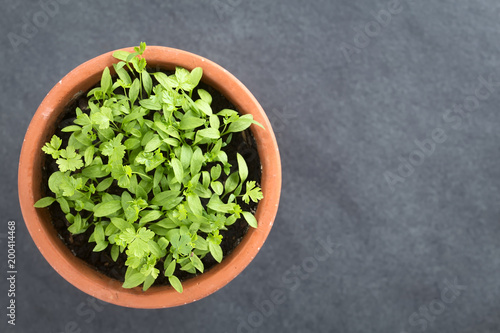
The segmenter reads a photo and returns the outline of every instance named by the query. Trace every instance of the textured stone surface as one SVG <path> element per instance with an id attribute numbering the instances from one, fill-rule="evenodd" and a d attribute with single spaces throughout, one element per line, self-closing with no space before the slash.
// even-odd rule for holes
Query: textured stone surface
<path id="1" fill-rule="evenodd" d="M 500 83 L 500 40 L 499 1 L 491 0 L 422 2 L 389 0 L 287 1 L 242 0 L 190 1 L 62 1 L 53 16 L 44 16 L 41 2 L 2 0 L 1 5 L 0 96 L 0 171 L 3 176 L 0 206 L 3 222 L 18 221 L 17 243 L 18 259 L 17 327 L 6 329 L 5 313 L 0 323 L 1 332 L 126 332 L 130 331 L 215 332 L 276 332 L 500 332 L 500 284 L 500 204 L 500 130 L 500 84 L 479 91 L 484 97 L 473 111 L 453 112 L 453 106 L 472 101 L 481 78 Z M 197 53 L 222 65 L 240 79 L 255 95 L 269 114 L 278 137 L 283 163 L 283 191 L 279 213 L 268 241 L 251 265 L 237 278 L 218 293 L 191 305 L 172 309 L 145 311 L 88 303 L 93 300 L 62 279 L 43 258 L 26 232 L 18 205 L 16 180 L 18 157 L 24 133 L 35 110 L 51 87 L 75 66 L 108 50 L 136 45 L 144 39 L 148 44 L 174 47 Z M 35 21 L 41 26 L 27 38 L 22 37 L 24 24 Z M 5 310 L 7 285 L 1 278 L 0 301 Z M 16 48 L 9 39 L 9 33 L 25 38 Z M 380 9 L 390 13 L 381 15 L 383 26 L 372 23 Z M 443 136 L 431 152 L 434 130 Z M 409 170 L 402 170 L 410 157 L 418 165 Z M 391 171 L 392 189 L 383 175 Z M 428 155 L 416 152 L 420 141 Z M 450 282 L 466 287 L 449 289 Z M 0 238 L 2 250 L 5 254 L 5 238 Z M 324 250 L 329 241 L 333 251 Z M 6 271 L 4 254 L 1 269 Z"/>

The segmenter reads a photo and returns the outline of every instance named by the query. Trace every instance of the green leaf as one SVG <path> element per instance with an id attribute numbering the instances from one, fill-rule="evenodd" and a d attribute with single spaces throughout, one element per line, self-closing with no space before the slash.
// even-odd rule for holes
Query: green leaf
<path id="1" fill-rule="evenodd" d="M 76 125 L 72 125 L 64 127 L 61 131 L 64 132 L 73 132 L 78 131 L 82 129 L 80 126 Z"/>
<path id="2" fill-rule="evenodd" d="M 125 146 L 127 150 L 133 150 L 138 148 L 141 146 L 141 142 L 139 139 L 133 138 L 129 138 L 124 142 L 124 146 Z"/>
<path id="3" fill-rule="evenodd" d="M 82 112 L 80 108 L 76 108 L 77 117 L 78 118 L 74 120 L 74 123 L 79 125 L 84 126 L 92 125 L 91 119 L 90 118 L 87 114 Z M 90 105 L 94 104 L 92 103 L 88 104 Z"/>
<path id="4" fill-rule="evenodd" d="M 131 102 L 133 105 L 138 96 L 141 88 L 140 82 L 136 77 L 133 82 L 130 88 L 129 93 L 129 98 Z"/>
<path id="5" fill-rule="evenodd" d="M 119 200 L 113 200 L 111 201 L 110 201 L 98 204 L 94 207 L 94 216 L 96 217 L 100 217 L 109 216 L 115 213 L 121 209 L 122 208 L 121 201 Z"/>
<path id="6" fill-rule="evenodd" d="M 200 199 L 197 194 L 191 193 L 186 196 L 186 198 L 187 202 L 192 212 L 196 215 L 201 216 L 204 210 Z"/>
<path id="7" fill-rule="evenodd" d="M 209 104 L 211 104 L 212 100 L 212 97 L 206 90 L 202 89 L 198 89 L 197 91 L 200 98 L 204 101 Z"/>
<path id="8" fill-rule="evenodd" d="M 97 244 L 98 245 L 105 243 L 105 238 L 104 229 L 102 223 L 97 223 L 99 224 L 96 224 L 93 235 L 94 239 L 94 240 Z M 98 252 L 101 250 L 95 250 L 94 248 L 94 252 Z"/>
<path id="9" fill-rule="evenodd" d="M 126 148 L 121 142 L 123 138 L 123 134 L 120 133 L 114 138 L 102 144 L 100 147 L 103 155 L 108 156 L 111 162 L 116 162 L 121 163 L 126 152 Z"/>
<path id="10" fill-rule="evenodd" d="M 113 224 L 109 222 L 104 230 L 105 236 L 109 237 L 110 236 L 115 234 L 118 233 L 119 229 Z"/>
<path id="11" fill-rule="evenodd" d="M 261 187 L 256 187 L 256 182 L 254 181 L 247 181 L 246 184 L 246 192 L 243 196 L 242 198 L 244 202 L 248 204 L 251 200 L 256 203 L 260 200 L 263 199 L 263 194 L 260 188 Z"/>
<path id="12" fill-rule="evenodd" d="M 177 198 L 180 193 L 180 191 L 175 191 L 169 190 L 160 193 L 156 195 L 155 196 L 152 201 L 152 204 L 155 205 L 159 206 L 163 206 L 173 199 Z"/>
<path id="13" fill-rule="evenodd" d="M 201 67 L 195 67 L 191 72 L 189 76 L 189 84 L 190 82 L 193 87 L 196 87 L 199 83 L 202 77 L 203 73 L 203 71 Z"/>
<path id="14" fill-rule="evenodd" d="M 218 195 L 222 195 L 224 190 L 224 187 L 222 183 L 218 181 L 215 181 L 211 183 L 211 187 L 216 194 Z"/>
<path id="15" fill-rule="evenodd" d="M 224 109 L 217 113 L 217 115 L 225 117 L 229 117 L 228 118 L 233 116 L 237 116 L 238 114 L 239 113 L 234 110 L 228 109 Z"/>
<path id="16" fill-rule="evenodd" d="M 223 151 L 219 151 L 216 156 L 215 160 L 218 161 L 219 161 L 223 164 L 224 168 L 224 172 L 227 174 L 229 174 L 229 172 L 225 170 L 229 167 L 227 166 L 231 167 L 230 166 L 228 163 L 228 159 L 227 154 Z"/>
<path id="17" fill-rule="evenodd" d="M 161 134 L 159 135 L 164 134 L 160 132 L 168 133 L 167 123 L 166 123 L 159 119 L 155 119 L 154 124 L 156 128 L 160 133 Z M 155 117 L 160 115 L 161 114 L 157 113 L 156 112 Z M 163 138 L 163 135 L 162 136 Z"/>
<path id="18" fill-rule="evenodd" d="M 83 132 L 83 130 L 81 131 L 77 131 L 73 133 L 70 137 L 68 141 L 68 145 L 70 146 L 74 146 L 76 150 L 77 149 L 82 149 L 85 147 L 92 145 L 92 137 L 95 135 L 91 134 L 90 135 L 86 132 Z"/>
<path id="19" fill-rule="evenodd" d="M 143 265 L 143 258 L 132 256 L 128 256 L 126 261 L 125 264 L 127 266 L 130 268 L 136 269 Z M 125 279 L 127 279 L 127 275 L 126 273 Z M 128 270 L 127 271 L 128 273 Z"/>
<path id="20" fill-rule="evenodd" d="M 125 166 L 121 165 L 115 165 L 113 166 L 114 170 L 114 174 L 112 174 L 114 179 L 118 180 L 118 181 L 117 185 L 122 188 L 127 189 L 130 187 L 131 182 L 132 170 L 130 166 L 129 165 Z"/>
<path id="21" fill-rule="evenodd" d="M 181 146 L 181 150 L 180 159 L 181 163 L 184 169 L 188 169 L 190 166 L 191 159 L 192 159 L 193 152 L 192 147 L 186 144 L 184 144 Z"/>
<path id="22" fill-rule="evenodd" d="M 84 225 L 84 222 L 81 217 L 80 214 L 77 214 L 74 219 L 73 223 L 68 227 L 68 230 L 71 234 L 76 235 L 80 234 L 86 231 L 87 227 L 88 226 Z M 105 239 L 101 240 L 104 241 L 104 240 Z"/>
<path id="23" fill-rule="evenodd" d="M 244 211 L 242 212 L 243 216 L 248 223 L 251 227 L 256 228 L 258 227 L 258 225 L 257 221 L 255 217 L 252 213 Z"/>
<path id="24" fill-rule="evenodd" d="M 145 152 L 151 152 L 157 150 L 162 144 L 164 142 L 160 139 L 159 135 L 155 134 L 151 140 L 147 143 L 144 149 Z"/>
<path id="25" fill-rule="evenodd" d="M 155 98 L 153 100 L 152 96 L 153 97 L 152 95 L 150 99 L 144 99 L 139 101 L 139 104 L 143 107 L 149 110 L 153 110 L 158 111 L 162 109 L 161 103 Z"/>
<path id="26" fill-rule="evenodd" d="M 202 171 L 203 180 L 202 183 L 203 181 L 203 186 L 204 188 L 208 188 L 210 184 L 210 173 L 207 171 Z"/>
<path id="27" fill-rule="evenodd" d="M 181 139 L 179 133 L 173 126 L 169 126 L 166 131 L 167 134 L 171 136 L 180 140 Z"/>
<path id="28" fill-rule="evenodd" d="M 115 71 L 119 77 L 127 87 L 128 86 L 132 83 L 129 73 L 123 68 L 123 66 L 114 65 Z M 122 64 L 124 64 L 123 62 Z"/>
<path id="29" fill-rule="evenodd" d="M 157 151 L 155 154 L 142 152 L 136 157 L 136 162 L 140 164 L 144 164 L 146 168 L 145 169 L 146 173 L 154 169 L 163 163 L 166 159 L 164 158 L 162 153 Z"/>
<path id="30" fill-rule="evenodd" d="M 129 243 L 128 248 L 128 252 L 133 256 L 140 257 L 150 252 L 148 243 L 156 234 L 150 230 L 149 230 L 142 226 L 136 233 L 129 229 L 126 230 L 126 234 L 124 233 L 120 235 L 120 239 L 121 238 L 128 243 Z"/>
<path id="31" fill-rule="evenodd" d="M 100 182 L 96 188 L 96 191 L 101 192 L 105 191 L 110 187 L 114 180 L 113 178 L 106 178 Z"/>
<path id="32" fill-rule="evenodd" d="M 65 198 L 61 197 L 60 197 L 55 200 L 60 204 L 60 206 L 62 211 L 66 214 L 70 213 L 70 209 L 68 201 Z"/>
<path id="33" fill-rule="evenodd" d="M 60 154 L 59 150 L 62 144 L 62 141 L 58 136 L 54 135 L 53 136 L 50 142 L 51 143 L 46 143 L 42 150 L 43 151 L 47 154 L 51 155 L 53 159 L 57 159 L 58 158 Z"/>
<path id="34" fill-rule="evenodd" d="M 197 237 L 196 241 L 195 242 L 195 248 L 204 251 L 208 251 L 208 243 L 205 239 L 201 237 Z"/>
<path id="35" fill-rule="evenodd" d="M 162 250 L 158 244 L 154 240 L 150 240 L 148 243 L 149 248 L 153 256 L 160 258 L 164 256 L 166 252 L 167 251 L 162 251 Z"/>
<path id="36" fill-rule="evenodd" d="M 212 115 L 212 109 L 209 104 L 205 101 L 201 99 L 197 100 L 195 102 L 196 107 L 204 113 L 209 116 Z"/>
<path id="37" fill-rule="evenodd" d="M 109 68 L 107 67 L 106 67 L 103 72 L 101 79 L 101 85 L 102 91 L 106 93 L 110 90 L 112 85 L 112 81 Z"/>
<path id="38" fill-rule="evenodd" d="M 160 237 L 158 240 L 158 244 L 160 248 L 164 250 L 165 249 L 166 249 L 169 244 L 169 241 L 164 237 Z"/>
<path id="39" fill-rule="evenodd" d="M 220 176 L 222 169 L 220 164 L 217 164 L 211 168 L 211 177 L 213 181 L 217 180 Z"/>
<path id="40" fill-rule="evenodd" d="M 119 236 L 120 240 L 121 240 L 127 244 L 131 243 L 135 240 L 136 236 L 136 232 L 134 228 L 128 228 L 122 232 Z"/>
<path id="41" fill-rule="evenodd" d="M 195 274 L 196 272 L 196 270 L 191 262 L 187 262 L 186 260 L 186 262 L 182 264 L 181 270 L 185 271 L 191 274 Z"/>
<path id="42" fill-rule="evenodd" d="M 108 247 L 109 243 L 106 241 L 99 243 L 91 250 L 94 252 L 99 252 L 103 251 Z"/>
<path id="43" fill-rule="evenodd" d="M 109 122 L 113 120 L 110 111 L 110 109 L 106 107 L 102 107 L 98 112 L 93 112 L 90 117 L 91 121 L 93 125 L 99 125 L 99 130 L 104 130 L 109 128 Z"/>
<path id="44" fill-rule="evenodd" d="M 120 176 L 118 178 L 118 186 L 122 187 L 123 188 L 128 188 L 130 185 L 130 178 L 132 175 L 132 170 L 130 165 L 124 165 L 126 166 L 120 165 L 116 165 L 116 164 L 113 166 L 117 172 L 116 176 Z"/>
<path id="45" fill-rule="evenodd" d="M 145 280 L 143 286 L 143 290 L 144 292 L 148 290 L 153 284 L 155 280 L 155 277 L 152 275 L 148 275 Z"/>
<path id="46" fill-rule="evenodd" d="M 167 276 L 168 277 L 173 275 L 175 270 L 176 265 L 176 261 L 174 260 L 170 262 L 170 263 L 165 270 L 165 276 Z"/>
<path id="47" fill-rule="evenodd" d="M 182 293 L 183 291 L 183 289 L 182 285 L 180 281 L 177 277 L 172 275 L 168 277 L 169 281 L 172 286 L 177 292 Z"/>
<path id="48" fill-rule="evenodd" d="M 154 137 L 155 133 L 153 130 L 150 130 L 145 133 L 144 133 L 141 141 L 141 145 L 145 146 L 150 140 Z"/>
<path id="49" fill-rule="evenodd" d="M 235 223 L 237 219 L 237 218 L 234 213 L 233 215 L 229 216 L 226 220 L 225 225 L 228 226 L 229 226 Z"/>
<path id="50" fill-rule="evenodd" d="M 60 156 L 56 161 L 58 165 L 61 172 L 72 171 L 76 171 L 84 166 L 81 156 L 76 152 L 74 147 L 68 146 L 67 148 L 60 151 Z"/>
<path id="51" fill-rule="evenodd" d="M 200 130 L 196 133 L 199 135 L 205 138 L 216 139 L 220 138 L 220 133 L 218 129 L 214 128 L 207 128 Z"/>
<path id="52" fill-rule="evenodd" d="M 46 197 L 37 201 L 34 206 L 36 208 L 44 208 L 49 206 L 56 201 L 56 199 L 52 197 Z"/>
<path id="53" fill-rule="evenodd" d="M 199 173 L 202 167 L 203 163 L 205 159 L 202 151 L 200 147 L 196 147 L 193 153 L 190 164 L 190 171 L 193 176 Z"/>
<path id="54" fill-rule="evenodd" d="M 144 52 L 146 48 L 146 42 L 141 42 L 139 48 L 139 53 L 141 56 Z"/>
<path id="55" fill-rule="evenodd" d="M 180 122 L 179 129 L 184 130 L 188 130 L 196 128 L 206 123 L 206 120 L 204 119 L 199 118 L 191 116 L 184 116 Z"/>
<path id="56" fill-rule="evenodd" d="M 127 61 L 128 56 L 132 53 L 126 51 L 120 50 L 113 52 L 113 57 L 119 60 L 126 61 Z"/>
<path id="57" fill-rule="evenodd" d="M 165 176 L 164 173 L 164 169 L 162 166 L 158 166 L 155 170 L 155 171 L 153 179 L 153 189 L 158 188 L 158 187 L 162 180 Z"/>
<path id="58" fill-rule="evenodd" d="M 254 121 L 253 119 L 252 124 L 254 124 L 262 128 L 263 129 L 265 129 L 265 127 L 261 124 L 255 120 Z"/>
<path id="59" fill-rule="evenodd" d="M 208 243 L 210 252 L 216 261 L 220 263 L 222 261 L 223 257 L 223 252 L 220 246 L 220 245 L 217 244 L 209 241 Z"/>
<path id="60" fill-rule="evenodd" d="M 116 227 L 122 231 L 124 231 L 131 228 L 133 229 L 133 225 L 122 218 L 117 217 L 113 217 L 112 219 L 111 217 L 111 223 L 116 226 Z"/>
<path id="61" fill-rule="evenodd" d="M 175 77 L 176 77 L 178 83 L 180 84 L 188 82 L 190 74 L 190 73 L 187 69 L 180 67 L 176 67 L 175 73 Z"/>
<path id="62" fill-rule="evenodd" d="M 141 181 L 136 188 L 136 196 L 146 200 L 148 199 L 148 195 L 151 189 L 153 189 L 149 186 L 148 182 Z"/>
<path id="63" fill-rule="evenodd" d="M 162 141 L 164 142 L 168 145 L 172 147 L 176 147 L 179 146 L 179 141 L 175 140 L 177 139 L 171 138 L 167 138 Z"/>
<path id="64" fill-rule="evenodd" d="M 174 173 L 175 177 L 179 183 L 182 183 L 182 181 L 184 177 L 184 172 L 183 167 L 180 161 L 176 158 L 172 158 L 171 162 L 170 160 L 170 165 L 172 166 Z"/>
<path id="65" fill-rule="evenodd" d="M 139 225 L 143 225 L 149 222 L 151 222 L 157 220 L 163 216 L 162 212 L 161 212 L 157 210 L 153 210 L 151 211 L 147 211 L 142 217 L 139 223 Z"/>
<path id="66" fill-rule="evenodd" d="M 93 161 L 94 157 L 95 149 L 93 145 L 90 146 L 86 148 L 84 155 L 85 166 L 89 166 Z"/>
<path id="67" fill-rule="evenodd" d="M 153 83 L 150 75 L 147 71 L 143 71 L 141 74 L 142 78 L 142 81 L 144 89 L 148 95 L 148 96 L 151 94 L 152 88 Z"/>
<path id="68" fill-rule="evenodd" d="M 177 82 L 168 77 L 165 73 L 159 72 L 153 74 L 156 79 L 160 84 L 162 86 L 166 89 L 171 89 L 177 87 Z"/>
<path id="69" fill-rule="evenodd" d="M 128 289 L 133 288 L 138 286 L 145 281 L 146 277 L 142 273 L 138 272 L 133 274 L 129 277 L 128 278 L 126 277 L 125 281 L 122 286 L 124 288 Z"/>
<path id="70" fill-rule="evenodd" d="M 206 186 L 202 184 L 198 183 L 196 185 L 194 189 L 193 188 L 193 193 L 197 194 L 200 198 L 209 198 L 212 196 L 212 192 L 209 188 L 210 184 L 210 180 L 209 180 Z"/>
<path id="71" fill-rule="evenodd" d="M 193 254 L 193 255 L 189 257 L 191 262 L 196 269 L 203 273 L 204 270 L 204 266 L 202 262 L 199 257 L 195 254 Z"/>
<path id="72" fill-rule="evenodd" d="M 210 199 L 209 204 L 208 202 L 207 207 L 215 211 L 223 213 L 227 213 L 233 209 L 234 205 L 232 204 L 227 204 L 223 203 L 219 197 L 219 196 L 214 194 Z"/>
<path id="73" fill-rule="evenodd" d="M 82 175 L 88 178 L 92 178 L 93 179 L 106 177 L 110 172 L 105 169 L 102 164 L 97 164 L 86 167 L 82 171 Z"/>
<path id="74" fill-rule="evenodd" d="M 240 179 L 242 183 L 247 179 L 248 175 L 248 168 L 245 159 L 238 153 L 237 152 L 238 172 L 239 170 Z"/>
<path id="75" fill-rule="evenodd" d="M 119 252 L 119 246 L 117 246 L 116 244 L 112 246 L 111 251 L 111 256 L 114 262 L 115 261 L 116 263 L 117 258 L 118 260 Z"/>
<path id="76" fill-rule="evenodd" d="M 240 132 L 248 128 L 253 122 L 253 117 L 251 114 L 247 114 L 240 117 L 235 121 L 230 124 L 227 130 L 224 134 L 235 132 Z"/>
<path id="77" fill-rule="evenodd" d="M 228 178 L 225 183 L 225 193 L 229 193 L 235 190 L 238 185 L 239 181 L 239 176 L 237 172 L 233 172 Z"/>
<path id="78" fill-rule="evenodd" d="M 141 71 L 140 61 L 137 57 L 138 52 L 137 54 L 137 52 L 128 57 L 131 59 L 127 60 L 133 65 L 133 67 L 137 73 Z"/>
<path id="79" fill-rule="evenodd" d="M 70 181 L 69 180 L 69 176 L 64 173 L 57 171 L 50 176 L 48 182 L 49 189 L 54 193 L 60 195 L 70 196 L 74 194 L 75 190 Z M 63 193 L 65 192 L 70 192 L 68 193 Z"/>
<path id="80" fill-rule="evenodd" d="M 210 126 L 215 129 L 219 129 L 220 125 L 220 121 L 218 116 L 214 114 L 212 114 L 209 118 L 210 122 Z"/>

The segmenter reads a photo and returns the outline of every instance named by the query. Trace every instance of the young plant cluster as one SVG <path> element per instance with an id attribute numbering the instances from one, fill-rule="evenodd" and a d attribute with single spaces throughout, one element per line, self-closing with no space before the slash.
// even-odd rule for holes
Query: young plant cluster
<path id="1" fill-rule="evenodd" d="M 68 230 L 74 235 L 83 233 L 89 228 L 94 228 L 89 241 L 96 243 L 93 251 L 98 252 L 110 248 L 112 259 L 116 261 L 120 253 L 125 252 L 127 269 L 123 288 L 132 288 L 142 284 L 144 292 L 152 285 L 161 272 L 176 290 L 182 293 L 182 283 L 173 273 L 178 269 L 194 274 L 204 271 L 203 258 L 210 253 L 218 263 L 223 259 L 220 230 L 225 230 L 239 218 L 244 218 L 251 227 L 258 227 L 253 213 L 242 210 L 241 203 L 257 202 L 264 197 L 256 181 L 247 181 L 248 169 L 243 156 L 236 154 L 237 170 L 232 172 L 224 147 L 231 141 L 233 133 L 244 131 L 252 124 L 258 124 L 251 115 L 242 115 L 231 109 L 213 110 L 211 106 L 212 97 L 206 90 L 196 88 L 202 76 L 202 68 L 195 68 L 191 72 L 178 66 L 172 76 L 162 72 L 148 73 L 146 60 L 142 55 L 147 45 L 143 43 L 133 53 L 118 51 L 112 55 L 120 61 L 113 66 L 117 76 L 114 80 L 108 68 L 103 71 L 100 85 L 89 92 L 88 109 L 76 108 L 76 120 L 61 131 L 71 133 L 67 145 L 55 134 L 42 150 L 56 161 L 59 170 L 49 177 L 48 186 L 55 196 L 42 198 L 34 206 L 41 209 L 57 202 L 70 224 Z M 192 99 L 195 88 L 199 99 Z"/>

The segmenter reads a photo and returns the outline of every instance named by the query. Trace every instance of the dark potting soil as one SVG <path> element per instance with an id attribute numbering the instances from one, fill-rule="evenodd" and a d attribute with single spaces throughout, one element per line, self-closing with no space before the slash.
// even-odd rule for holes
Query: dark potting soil
<path id="1" fill-rule="evenodd" d="M 106 250 L 99 252 L 92 252 L 95 244 L 87 242 L 94 230 L 93 226 L 89 227 L 85 233 L 73 236 L 67 229 L 70 224 L 67 220 L 58 203 L 51 205 L 49 209 L 53 224 L 62 240 L 75 256 L 81 259 L 100 272 L 110 277 L 123 282 L 126 270 L 125 262 L 127 258 L 126 253 L 121 253 L 116 262 L 112 260 L 109 246 Z M 256 181 L 260 185 L 261 177 L 261 166 L 256 144 L 252 132 L 248 129 L 240 133 L 234 133 L 230 144 L 223 148 L 228 156 L 229 162 L 232 166 L 231 172 L 237 170 L 236 152 L 240 154 L 246 159 L 249 171 L 248 180 Z M 59 121 L 54 134 L 58 135 L 63 141 L 63 148 L 66 148 L 70 133 L 61 132 L 61 129 L 72 124 L 76 116 L 76 107 L 80 107 L 84 112 L 88 112 L 88 100 L 86 92 L 80 94 L 71 100 L 60 117 Z M 249 229 L 247 222 L 243 219 L 238 219 L 235 223 L 219 233 L 223 236 L 221 246 L 224 257 L 231 253 L 241 241 Z M 211 106 L 215 110 L 230 109 L 237 110 L 234 105 L 219 92 L 201 81 L 197 88 L 201 88 L 209 92 L 213 98 Z M 54 195 L 48 187 L 48 179 L 52 173 L 58 171 L 58 166 L 50 156 L 44 155 L 45 161 L 42 172 L 42 191 L 46 197 Z M 163 258 L 157 264 L 160 274 L 153 285 L 169 285 L 168 279 L 163 275 Z M 206 272 L 218 263 L 209 252 L 202 260 Z M 175 274 L 180 280 L 184 281 L 197 275 L 188 273 L 177 268 Z M 244 211 L 256 212 L 257 204 L 252 202 L 248 205 L 241 201 L 240 205 Z M 111 187 L 108 191 L 119 195 L 123 190 L 116 185 Z M 227 177 L 223 171 L 220 181 L 224 181 Z M 213 163 L 202 169 L 209 171 Z M 206 205 L 208 200 L 202 198 L 202 204 Z M 193 99 L 200 98 L 195 91 Z M 163 71 L 169 75 L 174 72 Z M 153 111 L 149 114 L 152 120 Z M 153 77 L 153 83 L 157 83 Z"/>

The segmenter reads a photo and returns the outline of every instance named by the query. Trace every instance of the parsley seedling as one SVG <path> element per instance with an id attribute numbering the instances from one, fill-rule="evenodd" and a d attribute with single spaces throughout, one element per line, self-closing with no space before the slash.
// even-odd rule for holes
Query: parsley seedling
<path id="1" fill-rule="evenodd" d="M 221 262 L 223 258 L 220 230 L 224 230 L 242 216 L 252 227 L 257 228 L 257 221 L 251 212 L 243 211 L 239 202 L 257 202 L 263 198 L 261 190 L 254 181 L 247 181 L 248 168 L 244 158 L 237 153 L 238 170 L 230 174 L 229 158 L 223 148 L 231 141 L 232 133 L 244 131 L 252 124 L 262 125 L 253 120 L 252 115 L 241 115 L 232 109 L 212 110 L 212 96 L 205 90 L 196 88 L 203 75 L 202 68 L 195 68 L 191 72 L 178 66 L 172 76 L 161 72 L 151 73 L 146 70 L 146 59 L 142 56 L 146 48 L 144 42 L 132 52 L 118 51 L 112 55 L 120 62 L 113 65 L 117 78 L 112 77 L 108 67 L 103 71 L 100 85 L 89 92 L 88 110 L 77 109 L 75 122 L 61 131 L 71 134 L 63 150 L 63 141 L 56 135 L 41 149 L 56 161 L 59 170 L 50 176 L 48 184 L 55 197 L 44 197 L 34 205 L 40 209 L 57 202 L 70 224 L 68 230 L 73 234 L 80 234 L 93 227 L 89 242 L 95 243 L 94 252 L 100 252 L 110 247 L 112 259 L 116 261 L 121 252 L 127 255 L 124 288 L 132 288 L 142 284 L 144 292 L 152 285 L 160 273 L 165 275 L 175 290 L 182 293 L 182 284 L 174 274 L 177 268 L 193 274 L 204 271 L 203 258 L 210 253 L 216 261 Z M 200 99 L 192 100 L 195 89 Z M 221 181 L 222 171 L 229 177 Z"/>

